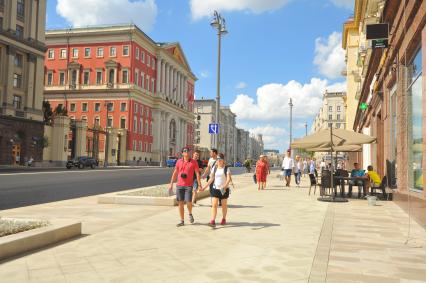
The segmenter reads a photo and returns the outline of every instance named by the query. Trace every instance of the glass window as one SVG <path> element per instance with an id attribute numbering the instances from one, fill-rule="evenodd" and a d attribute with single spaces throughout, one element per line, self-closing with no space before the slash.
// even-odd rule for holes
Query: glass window
<path id="1" fill-rule="evenodd" d="M 329 115 L 328 116 L 329 121 L 330 120 L 334 119 L 333 118 L 331 114 Z"/>
<path id="2" fill-rule="evenodd" d="M 341 106 L 337 106 L 337 112 L 340 112 L 341 110 Z"/>
<path id="3" fill-rule="evenodd" d="M 95 112 L 100 112 L 100 103 L 95 103 Z"/>
<path id="4" fill-rule="evenodd" d="M 113 127 L 113 118 L 110 116 L 109 115 L 107 122 L 107 127 Z"/>
<path id="5" fill-rule="evenodd" d="M 120 107 L 120 111 L 126 111 L 126 105 L 128 105 L 124 102 L 122 102 Z"/>
<path id="6" fill-rule="evenodd" d="M 126 127 L 126 118 L 125 117 L 121 117 L 120 123 L 120 127 L 121 129 L 125 129 Z"/>
<path id="7" fill-rule="evenodd" d="M 136 133 L 137 133 L 137 118 L 138 117 L 134 116 L 133 127 L 133 132 Z"/>
<path id="8" fill-rule="evenodd" d="M 3 19 L 4 18 L 0 17 L 0 30 L 3 30 Z M 1 6 L 1 1 L 5 1 L 4 0 L 0 0 L 0 8 Z"/>
<path id="9" fill-rule="evenodd" d="M 129 46 L 123 46 L 123 56 L 128 56 L 129 54 Z"/>
<path id="10" fill-rule="evenodd" d="M 151 64 L 153 69 L 155 70 L 155 60 L 156 59 L 152 58 L 152 63 Z"/>
<path id="11" fill-rule="evenodd" d="M 65 59 L 67 55 L 67 50 L 65 49 L 61 49 L 60 52 L 60 57 L 61 59 Z"/>
<path id="12" fill-rule="evenodd" d="M 145 62 L 145 52 L 143 51 L 141 51 L 141 60 L 144 64 Z"/>
<path id="13" fill-rule="evenodd" d="M 14 95 L 13 100 L 13 105 L 15 109 L 21 109 L 21 97 L 16 95 Z"/>
<path id="14" fill-rule="evenodd" d="M 139 52 L 140 52 L 139 48 L 136 47 L 136 50 L 135 55 L 136 59 L 140 60 L 139 59 Z"/>
<path id="15" fill-rule="evenodd" d="M 82 110 L 83 112 L 87 112 L 88 110 L 88 103 L 82 103 Z"/>
<path id="16" fill-rule="evenodd" d="M 408 130 L 409 166 L 409 185 L 411 189 L 418 190 L 423 190 L 423 106 L 423 97 L 422 63 L 421 48 L 416 54 L 409 67 L 410 81 L 411 82 L 408 91 Z"/>
<path id="17" fill-rule="evenodd" d="M 151 60 L 150 61 L 150 57 L 151 56 L 147 55 L 147 65 L 150 66 Z"/>
<path id="18" fill-rule="evenodd" d="M 109 102 L 107 105 L 108 108 L 106 109 L 110 112 L 114 111 L 114 103 L 113 102 Z"/>
<path id="19" fill-rule="evenodd" d="M 337 114 L 337 119 L 339 122 L 340 118 L 340 114 Z"/>
<path id="20" fill-rule="evenodd" d="M 54 49 L 49 49 L 48 52 L 48 59 L 54 59 Z"/>
<path id="21" fill-rule="evenodd" d="M 71 112 L 75 112 L 76 110 L 76 104 L 75 103 L 71 103 L 70 106 L 70 110 Z"/>
<path id="22" fill-rule="evenodd" d="M 52 72 L 48 72 L 47 77 L 47 85 L 50 86 L 53 84 L 53 74 Z"/>
<path id="23" fill-rule="evenodd" d="M 134 83 L 135 85 L 139 85 L 139 79 L 138 72 L 136 69 L 135 74 Z"/>
<path id="24" fill-rule="evenodd" d="M 85 85 L 89 85 L 90 83 L 89 78 L 90 80 L 90 72 L 88 71 L 84 71 L 83 78 L 83 84 Z"/>
<path id="25" fill-rule="evenodd" d="M 145 88 L 145 74 L 143 73 L 141 73 L 141 88 Z"/>
<path id="26" fill-rule="evenodd" d="M 77 48 L 73 48 L 72 53 L 73 51 L 73 58 L 78 58 L 78 56 L 79 50 Z"/>
<path id="27" fill-rule="evenodd" d="M 102 84 L 102 71 L 97 71 L 96 74 L 96 84 Z"/>
<path id="28" fill-rule="evenodd" d="M 110 47 L 110 57 L 116 57 L 116 47 Z"/>
<path id="29" fill-rule="evenodd" d="M 142 118 L 140 118 L 139 123 L 139 129 L 138 131 L 141 135 L 143 131 L 143 122 Z"/>
<path id="30" fill-rule="evenodd" d="M 24 0 L 17 0 L 17 15 L 22 18 L 23 16 L 24 18 L 25 9 Z"/>
<path id="31" fill-rule="evenodd" d="M 134 113 L 137 113 L 138 111 L 138 104 L 135 103 L 134 106 Z"/>
<path id="32" fill-rule="evenodd" d="M 153 78 L 151 81 L 151 91 L 154 92 L 155 86 L 155 81 Z"/>
<path id="33" fill-rule="evenodd" d="M 22 26 L 18 25 L 16 25 L 16 35 L 17 37 L 22 39 L 24 36 L 24 28 Z"/>
<path id="34" fill-rule="evenodd" d="M 122 82 L 123 84 L 127 84 L 128 82 L 128 70 L 123 70 L 122 73 Z"/>
<path id="35" fill-rule="evenodd" d="M 334 107 L 330 106 L 329 107 L 329 111 L 332 111 L 332 108 Z"/>
<path id="36" fill-rule="evenodd" d="M 100 126 L 100 117 L 95 117 L 95 121 L 94 122 L 95 126 Z"/>
<path id="37" fill-rule="evenodd" d="M 97 50 L 97 57 L 103 57 L 104 55 L 104 48 L 102 47 L 98 47 Z"/>
<path id="38" fill-rule="evenodd" d="M 16 88 L 21 88 L 22 86 L 22 75 L 15 73 L 14 75 L 13 86 Z"/>
<path id="39" fill-rule="evenodd" d="M 65 85 L 65 74 L 64 72 L 60 72 L 59 75 L 59 85 Z"/>
<path id="40" fill-rule="evenodd" d="M 86 58 L 87 58 L 91 56 L 91 48 L 87 47 L 86 49 L 85 47 L 84 56 Z"/>

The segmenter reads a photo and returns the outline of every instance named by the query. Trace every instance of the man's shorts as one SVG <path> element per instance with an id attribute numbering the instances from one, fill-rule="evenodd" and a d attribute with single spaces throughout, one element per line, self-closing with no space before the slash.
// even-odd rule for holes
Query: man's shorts
<path id="1" fill-rule="evenodd" d="M 176 195 L 176 197 L 177 201 L 192 202 L 192 195 L 193 191 L 191 186 L 177 186 Z"/>
<path id="2" fill-rule="evenodd" d="M 193 185 L 193 191 L 197 192 L 198 191 L 198 187 L 199 187 L 197 179 L 195 179 Z"/>
<path id="3" fill-rule="evenodd" d="M 290 177 L 292 173 L 292 169 L 286 169 L 284 170 L 284 174 L 286 177 Z"/>

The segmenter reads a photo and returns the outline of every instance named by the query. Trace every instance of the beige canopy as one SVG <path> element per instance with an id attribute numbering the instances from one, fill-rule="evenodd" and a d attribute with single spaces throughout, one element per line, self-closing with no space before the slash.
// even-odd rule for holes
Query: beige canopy
<path id="1" fill-rule="evenodd" d="M 343 145 L 341 146 L 337 146 L 333 147 L 333 151 L 336 152 L 358 152 L 362 151 L 362 146 L 360 145 Z M 305 150 L 312 152 L 329 152 L 331 151 L 331 147 L 330 146 L 326 146 L 324 147 L 320 147 L 308 148 Z"/>
<path id="2" fill-rule="evenodd" d="M 291 143 L 291 148 L 295 148 L 304 149 L 311 151 L 360 151 L 353 147 L 346 147 L 349 146 L 359 146 L 363 144 L 367 144 L 375 142 L 377 138 L 355 132 L 341 129 L 325 129 L 318 132 L 300 139 L 296 140 Z M 320 150 L 312 150 L 314 149 L 322 149 Z"/>

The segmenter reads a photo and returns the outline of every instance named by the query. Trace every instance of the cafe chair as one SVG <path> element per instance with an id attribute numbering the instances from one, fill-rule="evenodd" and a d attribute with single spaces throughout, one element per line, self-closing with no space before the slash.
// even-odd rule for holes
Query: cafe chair
<path id="1" fill-rule="evenodd" d="M 316 180 L 315 174 L 311 174 L 311 172 L 309 175 L 310 181 L 309 196 L 311 192 L 311 188 L 314 187 L 314 196 L 316 192 L 317 185 L 321 187 L 321 184 L 317 183 L 317 178 Z"/>
<path id="2" fill-rule="evenodd" d="M 381 193 L 382 193 L 383 200 L 388 200 L 393 197 L 392 196 L 393 190 L 389 189 L 387 186 L 387 176 L 383 176 L 382 180 L 380 185 L 372 184 L 371 187 L 371 195 L 377 195 Z M 379 193 L 376 192 L 379 191 Z"/>

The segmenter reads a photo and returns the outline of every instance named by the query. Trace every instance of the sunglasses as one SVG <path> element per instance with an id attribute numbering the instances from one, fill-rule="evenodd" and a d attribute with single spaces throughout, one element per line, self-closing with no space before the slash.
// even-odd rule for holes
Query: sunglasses
<path id="1" fill-rule="evenodd" d="M 186 150 L 182 150 L 182 152 L 189 152 L 189 151 L 185 149 Z"/>

